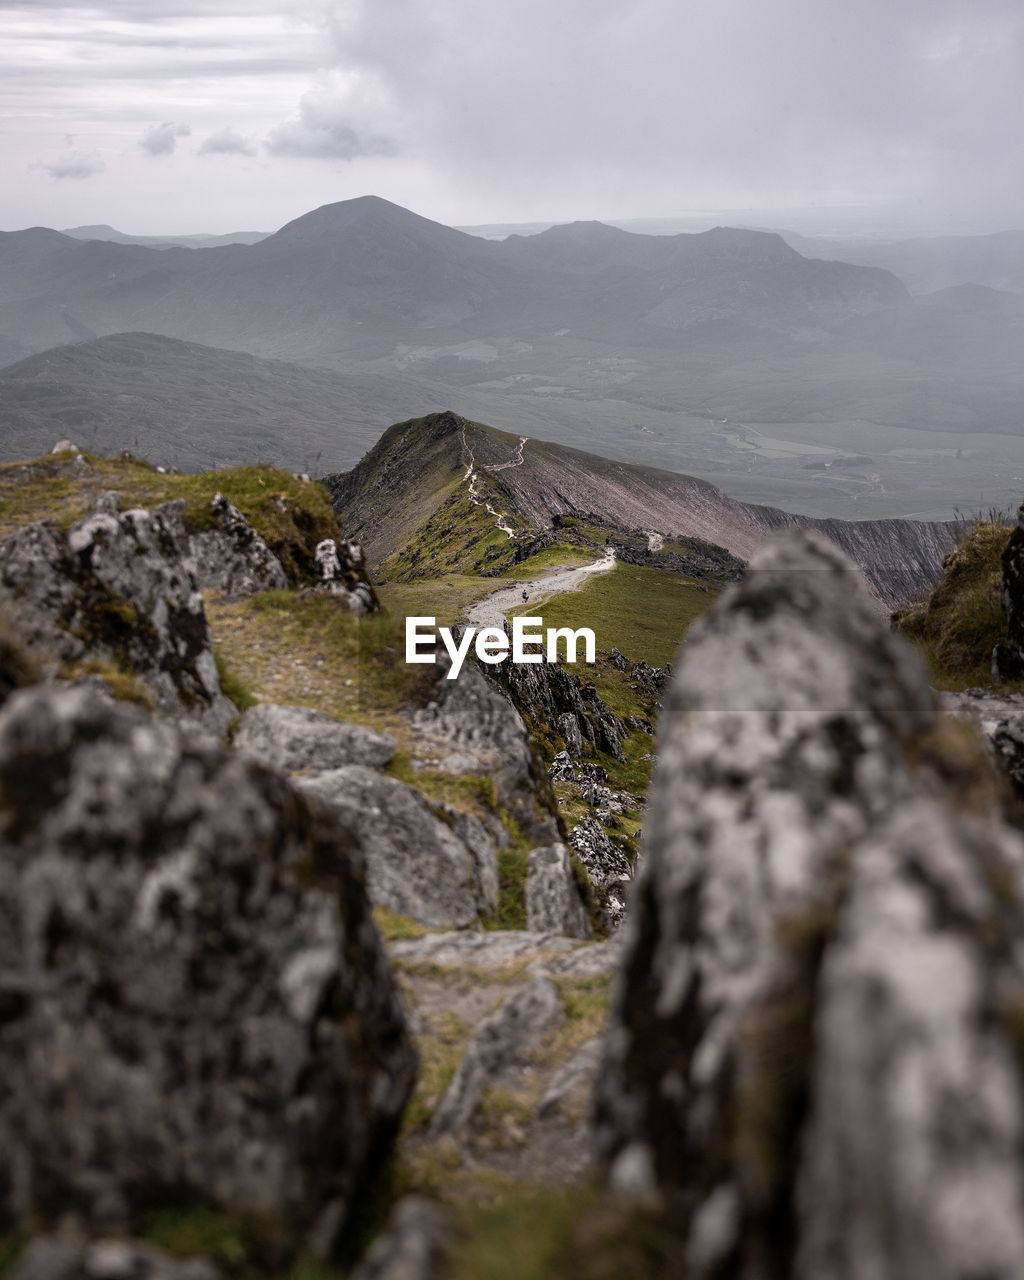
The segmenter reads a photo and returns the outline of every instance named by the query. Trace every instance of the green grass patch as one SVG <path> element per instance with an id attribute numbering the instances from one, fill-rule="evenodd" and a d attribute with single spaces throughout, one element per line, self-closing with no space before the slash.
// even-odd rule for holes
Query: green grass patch
<path id="1" fill-rule="evenodd" d="M 673 660 L 686 629 L 709 608 L 715 597 L 712 591 L 705 592 L 690 579 L 672 572 L 619 563 L 610 571 L 593 575 L 579 590 L 550 599 L 541 607 L 545 627 L 590 627 L 595 633 L 598 649 L 607 651 L 616 646 L 634 661 L 642 657 L 652 665 L 661 666 Z M 513 613 L 529 611 L 517 608 Z"/>
<path id="2" fill-rule="evenodd" d="M 461 1239 L 444 1280 L 550 1280 L 554 1277 L 570 1277 L 574 1280 L 620 1280 L 624 1277 L 643 1277 L 647 1280 L 667 1280 L 680 1274 L 678 1260 L 683 1247 L 661 1222 L 593 1189 L 559 1189 L 548 1187 L 521 1186 L 507 1189 L 495 1205 L 463 1213 Z"/>
<path id="3" fill-rule="evenodd" d="M 389 941 L 420 938 L 431 931 L 427 928 L 418 924 L 410 918 L 392 911 L 382 906 L 375 906 L 372 910 L 374 922 L 382 938 Z"/>
<path id="4" fill-rule="evenodd" d="M 169 500 L 184 499 L 186 525 L 195 532 L 213 527 L 210 503 L 219 491 L 237 506 L 281 561 L 292 582 L 312 582 L 315 570 L 314 549 L 320 539 L 339 536 L 337 521 L 325 489 L 317 483 L 301 481 L 289 472 L 270 466 L 250 466 L 183 475 L 162 474 L 140 459 L 82 454 L 85 465 L 80 472 L 71 469 L 70 455 L 47 457 L 28 464 L 12 464 L 0 467 L 0 535 L 33 521 L 52 520 L 65 530 L 88 510 L 97 494 L 109 489 L 121 493 L 123 510 L 137 505 L 149 509 Z"/>
<path id="5" fill-rule="evenodd" d="M 258 700 L 249 686 L 228 661 L 219 647 L 215 645 L 212 649 L 222 692 L 242 713 L 256 705 Z"/>
<path id="6" fill-rule="evenodd" d="M 385 610 L 394 617 L 403 620 L 410 616 L 434 616 L 438 626 L 451 626 L 464 621 L 463 612 L 465 608 L 495 591 L 510 585 L 512 578 L 506 577 L 494 579 L 465 574 L 442 574 L 435 579 L 411 582 L 386 582 L 376 587 L 378 597 Z"/>
<path id="7" fill-rule="evenodd" d="M 173 1257 L 180 1258 L 202 1256 L 235 1269 L 252 1258 L 253 1241 L 251 1229 L 235 1217 L 206 1208 L 158 1210 L 150 1214 L 145 1223 L 144 1238 Z"/>
<path id="8" fill-rule="evenodd" d="M 528 842 L 521 842 L 498 852 L 497 856 L 499 884 L 499 895 L 497 912 L 482 921 L 486 929 L 526 929 L 525 888 L 528 869 Z"/>

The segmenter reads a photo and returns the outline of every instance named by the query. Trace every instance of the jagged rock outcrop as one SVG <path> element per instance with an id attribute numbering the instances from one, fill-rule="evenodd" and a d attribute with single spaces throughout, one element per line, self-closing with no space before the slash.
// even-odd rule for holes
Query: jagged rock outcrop
<path id="1" fill-rule="evenodd" d="M 137 1229 L 150 1211 L 180 1202 L 259 1219 L 323 1252 L 346 1227 L 350 1208 L 385 1159 L 411 1085 L 415 1064 L 393 978 L 372 920 L 354 840 L 329 810 L 308 804 L 277 773 L 88 690 L 40 687 L 14 693 L 0 712 L 0 1092 L 0 1232 L 6 1234 L 77 1219 L 93 1233 Z"/>
<path id="2" fill-rule="evenodd" d="M 0 595 L 16 618 L 28 644 L 43 657 L 70 664 L 99 658 L 136 675 L 147 686 L 161 711 L 201 719 L 215 732 L 224 728 L 236 711 L 222 695 L 209 630 L 198 585 L 188 563 L 188 546 L 179 533 L 179 512 L 133 510 L 120 514 L 109 500 L 65 534 L 45 522 L 25 526 L 0 542 Z"/>
<path id="3" fill-rule="evenodd" d="M 1020 680 L 1024 675 L 1024 503 L 1018 510 L 1016 526 L 1010 534 L 1002 556 L 1002 580 L 1000 588 L 1000 602 L 1007 621 L 1007 641 L 995 646 L 992 655 L 992 676 L 998 680 Z"/>
<path id="4" fill-rule="evenodd" d="M 632 878 L 632 870 L 628 859 L 614 844 L 596 818 L 586 817 L 569 832 L 569 843 L 580 862 L 584 867 L 593 886 L 600 890 L 609 924 L 614 927 L 621 923 L 626 910 L 626 887 Z"/>
<path id="5" fill-rule="evenodd" d="M 262 704 L 246 711 L 239 723 L 233 739 L 236 749 L 282 772 L 324 772 L 355 763 L 379 769 L 386 767 L 394 757 L 395 743 L 391 737 L 352 723 L 338 720 L 317 709 L 269 704 Z"/>
<path id="6" fill-rule="evenodd" d="M 644 864 L 631 896 L 625 957 L 594 1108 L 598 1143 L 612 1186 L 660 1201 L 680 1232 L 680 1268 L 690 1277 L 961 1279 L 966 1276 L 1018 1277 L 1024 1250 L 1024 1101 L 1019 1025 L 1024 993 L 1024 840 L 1001 823 L 984 755 L 965 765 L 961 736 L 950 749 L 924 671 L 912 649 L 885 628 L 851 564 L 818 535 L 798 533 L 759 553 L 742 585 L 729 590 L 689 633 L 663 717 Z"/>
<path id="7" fill-rule="evenodd" d="M 478 923 L 479 916 L 497 910 L 498 880 L 495 844 L 477 818 L 451 809 L 433 808 L 420 791 L 363 765 L 349 765 L 296 780 L 298 789 L 334 807 L 352 830 L 366 863 L 367 887 L 371 902 L 433 928 L 462 928 Z"/>
<path id="8" fill-rule="evenodd" d="M 525 908 L 527 929 L 534 931 L 560 933 L 570 937 L 588 939 L 593 938 L 593 931 L 587 918 L 586 909 L 574 877 L 565 845 L 560 843 L 532 850 L 528 857 L 528 869 L 525 890 Z"/>
<path id="9" fill-rule="evenodd" d="M 325 592 L 337 597 L 349 612 L 359 615 L 379 612 L 380 606 L 372 585 L 367 577 L 364 553 L 360 545 L 354 542 L 339 542 L 329 538 L 320 541 L 315 548 L 315 558 L 317 579 L 313 592 Z"/>
<path id="10" fill-rule="evenodd" d="M 562 739 L 569 754 L 575 758 L 583 754 L 587 748 L 603 750 L 621 762 L 626 758 L 620 741 L 630 733 L 619 717 L 615 715 L 599 695 L 595 684 L 582 682 L 579 676 L 558 664 L 545 662 L 529 664 L 504 663 L 494 678 L 500 681 L 521 714 L 536 722 L 554 727 Z"/>
<path id="11" fill-rule="evenodd" d="M 476 774 L 493 779 L 497 801 L 528 839 L 549 845 L 561 838 L 556 804 L 544 764 L 514 704 L 492 685 L 474 664 L 466 663 L 455 680 L 446 679 L 447 663 L 441 659 L 433 668 L 432 700 L 413 714 L 413 726 L 423 750 L 433 753 L 430 768 L 453 774 Z"/>
<path id="12" fill-rule="evenodd" d="M 265 591 L 288 588 L 288 576 L 279 559 L 271 551 L 265 541 L 240 512 L 226 497 L 218 492 L 209 505 L 207 515 L 208 527 L 191 532 L 189 539 L 190 561 L 201 589 L 218 590 L 230 598 L 239 598 Z"/>

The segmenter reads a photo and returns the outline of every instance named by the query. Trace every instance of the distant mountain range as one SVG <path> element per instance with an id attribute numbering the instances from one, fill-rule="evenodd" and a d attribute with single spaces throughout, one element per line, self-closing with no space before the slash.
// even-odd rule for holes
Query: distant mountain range
<path id="1" fill-rule="evenodd" d="M 697 234 L 641 235 L 590 221 L 494 242 L 440 225 L 378 198 L 364 197 L 316 209 L 255 242 L 194 247 L 136 242 L 109 227 L 74 228 L 74 236 L 42 228 L 0 234 L 0 367 L 61 345 L 143 333 L 352 376 L 406 380 L 383 397 L 374 428 L 406 413 L 446 407 L 497 424 L 615 456 L 700 472 L 755 498 L 820 511 L 950 510 L 975 503 L 995 476 L 1013 498 L 1024 468 L 1015 451 L 991 441 L 1024 434 L 1024 294 L 968 283 L 916 297 L 890 269 L 814 256 L 833 247 L 800 240 L 801 253 L 774 232 L 721 228 Z M 237 453 L 245 428 L 234 409 L 227 420 L 213 413 L 194 466 Z M 1012 284 L 1013 233 L 988 254 L 976 244 L 960 256 L 989 262 L 991 279 Z M 347 392 L 327 410 L 322 381 L 303 394 L 322 404 L 309 421 L 345 420 Z M 163 391 L 150 382 L 153 423 L 173 422 L 170 367 Z M 92 357 L 93 406 L 101 403 L 107 361 Z M 964 462 L 954 477 L 947 469 L 912 462 L 933 453 Z M 260 390 L 268 417 L 254 413 L 256 439 L 277 420 Z M 430 385 L 431 395 L 413 406 L 405 395 L 410 383 Z M 236 367 L 223 395 L 235 405 L 247 403 L 235 384 Z M 195 422 L 183 373 L 181 421 Z M 898 429 L 908 429 L 893 460 L 884 456 Z M 80 367 L 64 394 L 85 394 Z M 921 433 L 949 432 L 934 444 Z M 186 432 L 167 438 L 179 450 Z M 119 410 L 110 420 L 131 426 Z"/>
<path id="2" fill-rule="evenodd" d="M 638 405 L 751 422 L 833 421 L 854 418 L 924 428 L 1017 431 L 1024 394 L 1023 363 L 1003 358 L 1024 325 L 1024 299 L 1001 294 L 934 304 L 913 298 L 891 271 L 803 257 L 776 234 L 724 228 L 674 236 L 637 235 L 596 223 L 577 223 L 493 242 L 442 226 L 372 196 L 317 208 L 256 243 L 194 249 L 79 239 L 40 228 L 0 235 L 0 357 L 7 361 L 66 342 L 136 330 L 340 370 L 414 373 L 436 382 L 491 391 L 588 399 L 610 396 Z"/>
<path id="3" fill-rule="evenodd" d="M 805 236 L 787 231 L 781 233 L 788 244 L 806 257 L 836 259 L 886 270 L 898 276 L 912 294 L 921 294 L 968 284 L 976 284 L 1003 291 L 1024 293 L 1024 230 L 1009 230 L 988 235 L 929 237 L 894 240 L 831 239 Z"/>
<path id="4" fill-rule="evenodd" d="M 153 236 L 137 236 L 124 233 L 106 224 L 97 224 L 64 229 L 61 234 L 80 240 L 93 240 L 140 245 L 157 248 L 174 247 L 199 248 L 217 247 L 232 244 L 252 244 L 268 237 L 269 232 L 241 232 L 221 234 L 201 234 Z"/>

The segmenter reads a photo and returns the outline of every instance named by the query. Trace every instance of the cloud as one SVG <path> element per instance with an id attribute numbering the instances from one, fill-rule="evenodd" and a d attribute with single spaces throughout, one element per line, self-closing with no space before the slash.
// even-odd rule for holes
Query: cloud
<path id="1" fill-rule="evenodd" d="M 340 77 L 322 77 L 318 86 L 300 99 L 298 116 L 275 127 L 267 136 L 265 146 L 272 155 L 309 157 L 352 161 L 359 157 L 395 155 L 399 149 L 394 139 L 375 125 L 374 117 L 378 110 L 376 88 L 369 77 L 353 75 Z"/>
<path id="2" fill-rule="evenodd" d="M 178 139 L 191 135 L 191 130 L 188 124 L 165 122 L 158 125 L 154 125 L 145 132 L 138 145 L 151 156 L 156 157 L 172 154 L 176 148 Z"/>
<path id="3" fill-rule="evenodd" d="M 959 194 L 965 168 L 972 176 L 980 209 L 996 186 L 1013 188 L 1024 208 L 1024 156 L 1016 136 L 1024 103 L 1024 11 L 1017 0 L 863 0 L 854 5 L 821 4 L 821 0 L 693 0 L 673 6 L 658 0 L 522 0 L 513 5 L 485 6 L 466 0 L 333 0 L 331 26 L 336 69 L 373 81 L 406 154 L 421 157 L 432 169 L 520 210 L 544 201 L 550 210 L 694 208 L 709 200 L 827 200 L 839 195 L 870 199 Z"/>
<path id="4" fill-rule="evenodd" d="M 69 151 L 51 162 L 44 162 L 34 166 L 42 170 L 55 180 L 83 180 L 102 172 L 106 166 L 97 152 Z"/>
<path id="5" fill-rule="evenodd" d="M 234 129 L 226 127 L 209 135 L 202 143 L 198 150 L 198 155 L 238 155 L 251 157 L 257 155 L 257 146 L 253 140 L 244 136 Z"/>

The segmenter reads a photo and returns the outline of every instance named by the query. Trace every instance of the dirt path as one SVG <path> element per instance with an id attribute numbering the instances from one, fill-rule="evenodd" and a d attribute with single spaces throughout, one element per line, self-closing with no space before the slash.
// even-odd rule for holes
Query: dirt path
<path id="1" fill-rule="evenodd" d="M 579 589 L 593 573 L 605 572 L 613 568 L 616 562 L 613 550 L 609 549 L 604 558 L 582 567 L 556 570 L 548 574 L 497 591 L 468 607 L 465 612 L 468 623 L 479 628 L 503 626 L 506 611 L 523 604 L 522 593 L 526 591 L 529 605 L 538 607 L 553 596 Z"/>
<path id="2" fill-rule="evenodd" d="M 460 431 L 463 448 L 470 459 L 463 479 L 469 483 L 468 496 L 475 505 L 484 505 L 486 509 L 495 519 L 496 527 L 503 532 L 510 540 L 515 538 L 515 531 L 508 525 L 506 516 L 499 512 L 489 503 L 479 497 L 478 490 L 479 483 L 475 458 L 466 438 L 465 427 Z M 523 449 L 528 438 L 520 437 L 516 453 L 511 460 L 498 464 L 482 465 L 480 469 L 485 471 L 496 472 L 523 465 Z"/>

